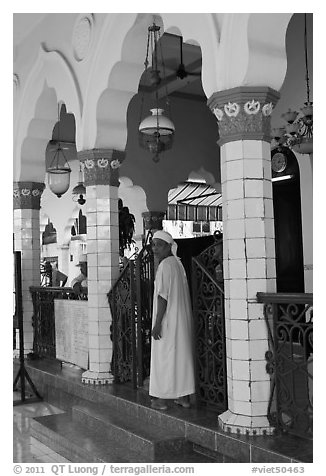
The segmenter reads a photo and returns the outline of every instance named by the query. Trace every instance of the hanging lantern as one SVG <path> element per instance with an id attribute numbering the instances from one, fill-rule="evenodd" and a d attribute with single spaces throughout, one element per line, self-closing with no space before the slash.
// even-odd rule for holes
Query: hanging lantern
<path id="1" fill-rule="evenodd" d="M 78 202 L 80 205 L 84 205 L 86 203 L 86 199 L 84 197 L 86 194 L 86 188 L 83 182 L 83 175 L 82 170 L 80 165 L 79 176 L 79 180 L 76 186 L 72 189 L 73 200 Z"/>
<path id="2" fill-rule="evenodd" d="M 145 118 L 139 125 L 140 139 L 142 147 L 147 148 L 150 152 L 154 154 L 153 159 L 155 163 L 159 160 L 159 154 L 172 147 L 172 142 L 175 129 L 174 125 L 170 119 L 163 115 L 164 110 L 160 108 L 155 108 L 150 110 L 152 115 Z"/>
<path id="3" fill-rule="evenodd" d="M 48 178 L 48 182 L 50 190 L 59 198 L 69 189 L 70 183 L 70 177 L 71 171 L 70 167 L 66 158 L 62 147 L 60 141 L 55 141 L 50 141 L 50 146 L 55 146 L 53 158 L 51 163 L 47 170 Z"/>
<path id="4" fill-rule="evenodd" d="M 301 114 L 296 111 L 289 110 L 281 115 L 286 123 L 285 128 L 277 128 L 272 131 L 273 136 L 278 146 L 284 145 L 301 154 L 313 154 L 313 104 L 310 100 L 310 91 L 309 74 L 308 61 L 307 38 L 307 13 L 304 16 L 304 40 L 305 62 L 305 75 L 307 99 L 304 105 L 301 109 Z"/>
<path id="5" fill-rule="evenodd" d="M 156 88 L 155 95 L 155 101 L 154 108 L 150 109 L 151 114 L 142 120 L 143 97 L 140 117 L 139 132 L 139 142 L 140 146 L 150 151 L 153 155 L 153 161 L 158 162 L 160 153 L 171 148 L 172 146 L 175 129 L 174 125 L 170 118 L 163 114 L 164 110 L 159 105 L 158 92 Z M 147 51 L 145 61 L 145 76 L 149 76 L 149 83 L 158 87 L 165 75 L 165 69 L 163 57 L 162 48 L 160 48 L 161 57 L 160 62 L 163 69 L 163 78 L 160 76 L 158 52 L 159 47 L 158 42 L 160 38 L 160 27 L 154 23 L 148 28 L 147 47 Z M 169 103 L 166 90 L 166 107 L 168 113 L 169 111 Z M 151 54 L 152 62 L 151 67 L 149 67 L 149 54 Z"/>

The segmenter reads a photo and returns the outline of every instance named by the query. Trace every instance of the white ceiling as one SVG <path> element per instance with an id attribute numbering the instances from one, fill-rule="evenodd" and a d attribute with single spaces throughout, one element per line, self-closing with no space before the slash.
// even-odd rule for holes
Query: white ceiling
<path id="1" fill-rule="evenodd" d="M 159 88 L 159 95 L 164 95 L 178 92 L 190 96 L 204 97 L 204 95 L 201 84 L 200 76 L 194 76 L 190 75 L 183 79 L 177 77 L 176 72 L 180 63 L 180 36 L 169 34 L 164 34 L 162 38 L 162 46 L 165 68 L 159 68 L 165 71 L 165 77 L 169 77 L 167 81 L 162 82 Z M 13 46 L 16 47 L 27 37 L 49 13 L 13 13 Z M 199 46 L 183 43 L 183 62 L 187 71 L 200 73 L 201 69 L 201 51 Z"/>
<path id="2" fill-rule="evenodd" d="M 48 13 L 13 13 L 13 42 L 15 46 L 22 42 L 28 34 L 30 34 L 35 27 L 40 23 L 47 14 Z"/>

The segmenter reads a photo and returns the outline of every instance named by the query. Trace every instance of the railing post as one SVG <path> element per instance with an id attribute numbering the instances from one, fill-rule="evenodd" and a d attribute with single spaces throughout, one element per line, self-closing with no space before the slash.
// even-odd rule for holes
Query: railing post
<path id="1" fill-rule="evenodd" d="M 137 313 L 137 326 L 136 330 L 137 336 L 137 356 L 138 378 L 138 385 L 140 388 L 143 384 L 143 369 L 142 334 L 142 304 L 141 281 L 141 275 L 140 271 L 142 252 L 138 256 L 135 261 L 135 275 L 136 291 Z"/>
<path id="2" fill-rule="evenodd" d="M 136 341 L 136 327 L 135 296 L 135 266 L 133 261 L 131 259 L 130 264 L 130 293 L 131 313 L 131 317 L 130 315 L 131 321 L 130 323 L 131 327 L 131 344 L 132 364 L 131 362 L 132 368 L 132 384 L 134 389 L 138 388 L 137 387 L 137 364 Z"/>
<path id="3" fill-rule="evenodd" d="M 119 379 L 117 375 L 117 351 L 118 327 L 117 322 L 118 316 L 116 310 L 116 289 L 115 285 L 109 293 L 108 292 L 109 302 L 111 307 L 112 321 L 112 349 L 111 368 L 111 372 L 114 378 L 114 382 L 117 383 Z"/>

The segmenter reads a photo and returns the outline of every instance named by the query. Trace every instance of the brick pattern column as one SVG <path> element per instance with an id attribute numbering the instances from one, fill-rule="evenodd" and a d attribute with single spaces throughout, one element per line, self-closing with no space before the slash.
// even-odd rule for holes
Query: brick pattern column
<path id="1" fill-rule="evenodd" d="M 25 182 L 14 182 L 13 187 L 14 228 L 14 247 L 15 251 L 21 251 L 22 263 L 21 262 L 22 274 L 22 297 L 23 311 L 24 333 L 24 351 L 25 355 L 33 350 L 33 330 L 32 323 L 33 309 L 32 298 L 28 288 L 31 286 L 40 286 L 40 201 L 45 185 L 41 183 L 27 181 Z"/>
<path id="2" fill-rule="evenodd" d="M 236 88 L 219 93 L 215 93 L 207 103 L 219 121 L 221 153 L 221 171 L 223 206 L 223 235 L 226 335 L 228 392 L 228 410 L 219 416 L 220 426 L 227 431 L 245 434 L 271 434 L 273 431 L 267 418 L 267 410 L 270 393 L 270 378 L 266 371 L 265 353 L 268 349 L 267 329 L 263 316 L 263 305 L 256 302 L 256 292 L 276 292 L 274 229 L 271 172 L 270 127 L 270 116 L 279 94 L 268 88 Z"/>
<path id="3" fill-rule="evenodd" d="M 112 342 L 110 338 L 110 328 L 112 320 L 107 294 L 119 276 L 119 234 L 118 205 L 119 167 L 124 158 L 124 153 L 110 149 L 95 149 L 78 153 L 79 159 L 83 164 L 86 190 L 87 232 L 88 289 L 89 352 L 89 368 L 82 376 L 83 383 L 105 384 L 111 381 L 110 366 L 112 355 Z"/>

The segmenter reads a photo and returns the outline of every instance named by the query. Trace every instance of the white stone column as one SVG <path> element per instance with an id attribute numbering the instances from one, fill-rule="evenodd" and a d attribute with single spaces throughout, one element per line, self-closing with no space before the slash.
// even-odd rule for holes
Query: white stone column
<path id="1" fill-rule="evenodd" d="M 265 88 L 235 88 L 231 90 L 215 93 L 209 101 L 210 106 L 219 121 L 221 152 L 221 169 L 223 208 L 223 249 L 226 333 L 228 402 L 228 410 L 219 416 L 219 423 L 223 430 L 245 434 L 268 434 L 273 431 L 267 418 L 267 411 L 270 394 L 270 376 L 266 372 L 265 354 L 268 349 L 268 340 L 267 329 L 263 314 L 263 304 L 257 303 L 256 296 L 257 292 L 276 292 L 275 248 L 271 172 L 271 154 L 269 134 L 270 114 L 278 96 L 275 91 Z"/>
<path id="2" fill-rule="evenodd" d="M 33 308 L 32 298 L 29 290 L 30 286 L 40 286 L 40 200 L 44 187 L 44 183 L 26 182 L 15 182 L 13 191 L 14 205 L 14 251 L 21 251 L 22 287 L 23 322 L 24 330 L 24 354 L 27 354 L 33 350 L 33 328 L 32 324 Z"/>
<path id="3" fill-rule="evenodd" d="M 110 329 L 112 318 L 107 295 L 119 276 L 119 233 L 118 210 L 118 168 L 125 155 L 117 151 L 104 149 L 92 149 L 94 150 L 78 152 L 79 159 L 83 162 L 86 190 L 87 230 L 88 293 L 89 351 L 89 368 L 82 376 L 83 383 L 104 384 L 113 380 L 110 371 L 110 367 L 112 355 L 112 342 L 110 338 Z"/>

